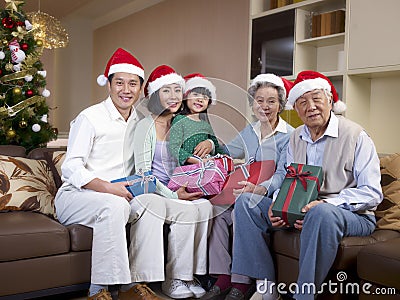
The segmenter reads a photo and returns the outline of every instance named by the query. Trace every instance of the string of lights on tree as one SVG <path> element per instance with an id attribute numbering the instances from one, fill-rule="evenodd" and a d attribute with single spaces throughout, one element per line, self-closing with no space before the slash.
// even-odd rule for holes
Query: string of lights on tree
<path id="1" fill-rule="evenodd" d="M 57 130 L 48 123 L 49 108 L 45 100 L 50 96 L 50 92 L 46 87 L 46 73 L 40 60 L 46 41 L 41 28 L 31 21 L 21 9 L 25 1 L 13 0 L 5 0 L 5 8 L 0 11 L 0 32 L 0 144 L 14 144 L 23 146 L 29 150 L 38 147 L 43 147 L 57 136 Z M 54 48 L 54 45 L 46 48 Z"/>

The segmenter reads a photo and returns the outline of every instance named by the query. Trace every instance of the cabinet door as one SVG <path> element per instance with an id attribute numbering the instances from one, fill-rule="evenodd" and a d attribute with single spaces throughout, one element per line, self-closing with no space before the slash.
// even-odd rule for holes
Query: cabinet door
<path id="1" fill-rule="evenodd" d="M 350 7 L 349 32 L 348 65 L 350 69 L 358 69 L 380 67 L 392 67 L 398 65 L 400 70 L 400 42 L 397 31 L 400 27 L 400 17 L 399 19 L 400 4 L 400 0 L 386 0 L 382 1 L 370 0 L 349 0 Z"/>

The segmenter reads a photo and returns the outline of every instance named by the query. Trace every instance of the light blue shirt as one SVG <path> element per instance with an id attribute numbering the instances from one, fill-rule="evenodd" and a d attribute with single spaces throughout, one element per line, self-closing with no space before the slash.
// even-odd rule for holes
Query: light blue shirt
<path id="1" fill-rule="evenodd" d="M 379 159 L 373 142 L 365 131 L 361 131 L 356 144 L 355 155 L 353 169 L 353 175 L 358 185 L 353 188 L 347 188 L 341 191 L 337 197 L 324 199 L 328 203 L 338 206 L 351 211 L 357 211 L 374 209 L 382 200 L 383 196 L 380 183 L 380 178 Z M 309 129 L 305 125 L 299 137 L 307 143 L 307 150 L 306 154 L 307 164 L 318 166 L 322 166 L 324 150 L 326 142 L 328 136 L 338 138 L 338 119 L 332 112 L 329 123 L 324 135 L 315 141 L 312 141 Z M 287 165 L 290 165 L 294 161 L 291 147 L 289 143 L 287 150 Z"/>

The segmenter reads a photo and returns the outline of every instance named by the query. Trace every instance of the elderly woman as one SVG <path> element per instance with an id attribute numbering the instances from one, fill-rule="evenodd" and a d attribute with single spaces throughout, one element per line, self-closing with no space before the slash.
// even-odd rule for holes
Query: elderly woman
<path id="1" fill-rule="evenodd" d="M 278 115 L 284 109 L 286 102 L 286 96 L 292 83 L 273 74 L 260 74 L 254 78 L 248 90 L 249 98 L 249 103 L 255 116 L 259 120 L 245 127 L 226 147 L 233 158 L 244 158 L 248 160 L 251 156 L 255 161 L 274 160 L 276 165 L 283 165 L 286 161 L 286 151 L 290 135 L 295 130 Z M 225 299 L 231 299 L 238 300 L 248 298 L 250 293 L 251 282 L 250 278 L 236 274 L 231 274 L 230 268 L 231 264 L 231 254 L 229 249 L 230 241 L 230 228 L 232 224 L 232 207 L 215 217 L 210 237 L 209 254 L 209 274 L 218 278 L 215 284 L 201 299 L 217 299 L 226 295 Z M 238 182 L 244 187 L 233 191 L 236 196 L 242 194 L 250 199 L 253 194 L 266 195 L 271 195 L 282 183 L 285 173 L 277 171 L 271 179 L 256 185 L 246 182 Z M 277 170 L 284 170 L 284 168 L 277 168 Z"/>

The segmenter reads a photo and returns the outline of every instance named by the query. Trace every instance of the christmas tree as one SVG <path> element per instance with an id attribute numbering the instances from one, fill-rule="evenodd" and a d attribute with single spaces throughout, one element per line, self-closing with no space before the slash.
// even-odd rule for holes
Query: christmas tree
<path id="1" fill-rule="evenodd" d="M 5 9 L 0 12 L 1 23 L 0 30 L 0 144 L 11 144 L 24 146 L 28 151 L 37 147 L 45 147 L 48 142 L 56 138 L 56 130 L 47 121 L 49 110 L 46 99 L 51 94 L 46 88 L 46 72 L 43 68 L 40 58 L 43 52 L 43 41 L 34 37 L 34 28 L 21 8 L 25 1 L 11 0 L 6 0 Z"/>

